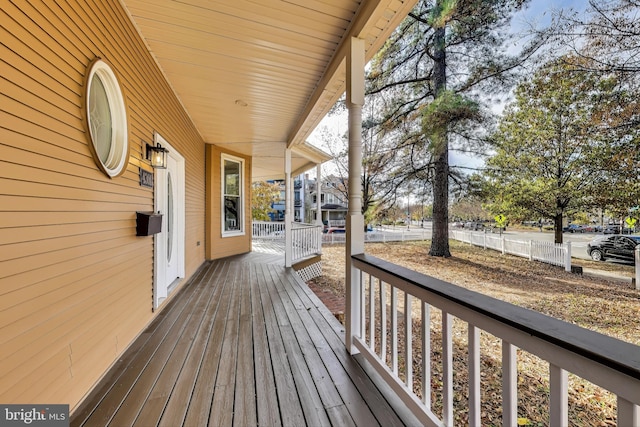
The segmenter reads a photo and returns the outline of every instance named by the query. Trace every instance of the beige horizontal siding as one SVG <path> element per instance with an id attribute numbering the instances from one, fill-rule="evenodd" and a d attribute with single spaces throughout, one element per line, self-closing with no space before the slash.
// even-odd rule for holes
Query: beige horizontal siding
<path id="1" fill-rule="evenodd" d="M 123 314 L 136 308 L 132 306 L 139 292 L 132 292 L 116 287 L 100 287 L 98 283 L 90 283 L 87 279 L 83 292 L 76 293 L 75 297 L 64 303 L 70 308 L 53 316 L 52 310 L 45 310 L 41 317 L 50 316 L 45 320 L 27 322 L 21 319 L 11 325 L 29 327 L 19 335 L 2 346 L 8 346 L 6 364 L 25 362 L 33 369 L 48 361 L 51 352 L 67 349 L 70 358 L 81 359 L 85 354 L 87 349 L 91 349 L 95 345 L 85 341 L 87 337 L 97 340 L 101 339 L 111 343 L 116 336 L 106 338 L 95 332 L 96 330 L 119 327 L 108 311 L 98 311 L 94 310 L 105 300 L 112 300 L 118 302 Z M 37 384 L 38 378 L 27 379 L 18 371 L 12 371 L 2 366 L 3 381 L 9 388 L 7 392 L 12 393 L 20 387 L 25 386 L 27 390 L 33 380 L 33 385 Z M 123 281 L 130 280 L 124 274 L 116 274 L 111 277 Z M 55 295 L 50 295 L 53 307 L 60 304 Z M 37 351 L 42 345 L 46 345 L 47 351 L 42 352 Z M 143 280 L 142 273 L 133 279 Z M 34 355 L 26 360 L 25 355 Z M 115 353 L 115 346 L 113 346 L 112 356 Z"/>
<path id="2" fill-rule="evenodd" d="M 30 2 L 3 2 L 0 8 L 0 215 L 0 403 L 67 403 L 73 408 L 152 318 L 153 237 L 135 237 L 135 212 L 153 210 L 153 190 L 139 186 L 139 168 L 144 162 L 145 144 L 152 142 L 154 132 L 160 133 L 186 160 L 186 272 L 188 278 L 205 260 L 205 145 L 119 3 L 111 0 L 69 0 L 57 2 L 35 0 Z M 110 63 L 120 82 L 127 107 L 131 162 L 122 176 L 111 180 L 99 170 L 91 155 L 83 111 L 84 82 L 88 65 L 98 56 Z"/>

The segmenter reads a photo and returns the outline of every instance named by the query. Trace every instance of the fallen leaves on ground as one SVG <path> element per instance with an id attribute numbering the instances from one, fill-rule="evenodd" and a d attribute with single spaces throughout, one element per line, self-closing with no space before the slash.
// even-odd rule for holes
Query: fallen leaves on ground
<path id="1" fill-rule="evenodd" d="M 452 258 L 429 257 L 429 242 L 379 243 L 367 244 L 366 253 L 436 278 L 635 344 L 640 345 L 640 291 L 634 290 L 619 282 L 567 273 L 560 268 L 451 241 Z M 549 372 L 548 363 L 522 350 L 518 350 L 518 425 L 548 426 Z M 616 416 L 615 396 L 608 392 L 580 378 L 569 374 L 569 423 L 576 426 L 605 426 L 615 424 Z M 482 331 L 481 338 L 482 425 L 501 425 L 501 342 L 496 338 Z M 453 325 L 454 409 L 456 424 L 468 424 L 467 324 L 455 318 Z M 344 297 L 344 246 L 323 247 L 323 276 L 313 280 L 313 287 Z M 431 395 L 432 409 L 437 416 L 442 416 L 442 381 L 440 312 L 434 309 L 431 314 Z M 414 303 L 413 319 L 414 375 L 413 389 L 418 395 L 422 394 L 421 371 L 422 360 L 419 356 L 422 343 L 419 334 L 420 315 Z M 603 268 L 628 276 L 633 275 L 633 267 L 616 264 L 593 263 L 579 260 L 576 264 L 591 268 Z M 402 378 L 406 375 L 404 360 L 399 360 L 399 371 Z M 403 346 L 402 331 L 404 325 L 399 323 L 399 348 Z"/>

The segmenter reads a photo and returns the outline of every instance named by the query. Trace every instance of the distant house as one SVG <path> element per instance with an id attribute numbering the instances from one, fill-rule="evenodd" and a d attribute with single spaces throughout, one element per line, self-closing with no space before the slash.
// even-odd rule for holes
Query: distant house
<path id="1" fill-rule="evenodd" d="M 335 176 L 331 175 L 320 179 L 322 181 L 320 198 L 322 217 L 322 222 L 326 224 L 330 221 L 341 221 L 342 226 L 344 223 L 348 203 L 345 197 L 344 186 L 341 179 Z M 313 178 L 309 178 L 308 174 L 302 174 L 294 178 L 293 192 L 294 194 L 294 220 L 298 222 L 313 223 L 317 222 L 317 179 Z M 283 221 L 285 216 L 285 190 L 284 180 L 271 180 L 267 182 L 279 184 L 280 188 L 280 196 L 278 200 L 272 204 L 273 211 L 269 215 L 272 221 Z"/>
<path id="2" fill-rule="evenodd" d="M 329 227 L 334 226 L 344 227 L 347 210 L 348 202 L 345 196 L 346 192 L 346 184 L 342 178 L 332 175 L 330 175 L 323 179 L 321 188 L 322 188 L 321 198 L 322 208 L 322 222 Z"/>
<path id="3" fill-rule="evenodd" d="M 302 174 L 295 177 L 293 181 L 294 218 L 295 222 L 304 222 L 308 223 L 312 222 L 312 209 L 310 196 L 315 186 L 315 179 L 310 179 L 308 174 Z M 285 184 L 284 180 L 269 180 L 268 183 L 278 184 L 280 189 L 280 194 L 279 199 L 272 204 L 273 211 L 268 214 L 272 221 L 284 221 L 285 215 Z"/>

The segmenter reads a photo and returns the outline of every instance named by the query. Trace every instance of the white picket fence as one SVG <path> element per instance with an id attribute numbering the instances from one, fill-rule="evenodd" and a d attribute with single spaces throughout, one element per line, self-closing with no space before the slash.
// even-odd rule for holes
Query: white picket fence
<path id="1" fill-rule="evenodd" d="M 431 238 L 431 231 L 422 229 L 411 231 L 405 231 L 385 232 L 371 231 L 364 234 L 365 242 L 380 242 L 384 243 L 389 242 L 398 242 L 411 241 L 426 240 Z M 322 235 L 322 244 L 344 244 L 346 240 L 346 233 L 327 233 Z"/>
<path id="2" fill-rule="evenodd" d="M 500 251 L 504 254 L 510 254 L 562 267 L 569 272 L 571 271 L 571 243 L 557 244 L 549 242 L 530 240 L 520 240 L 508 239 L 504 235 L 498 236 L 481 232 L 474 232 L 459 230 L 449 230 L 449 236 L 450 238 L 488 249 Z"/>

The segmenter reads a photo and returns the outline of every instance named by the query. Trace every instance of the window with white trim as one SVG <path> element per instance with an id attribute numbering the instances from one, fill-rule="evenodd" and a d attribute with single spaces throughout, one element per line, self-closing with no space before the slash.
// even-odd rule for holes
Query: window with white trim
<path id="1" fill-rule="evenodd" d="M 90 65 L 86 85 L 86 118 L 91 142 L 90 146 L 92 154 L 97 164 L 104 173 L 111 178 L 119 176 L 126 170 L 129 160 L 129 151 L 127 121 L 127 116 L 124 99 L 120 86 L 116 77 L 110 66 L 98 58 Z"/>
<path id="2" fill-rule="evenodd" d="M 221 159 L 222 169 L 222 236 L 244 235 L 244 232 L 243 186 L 244 176 L 244 160 L 223 154 Z"/>

